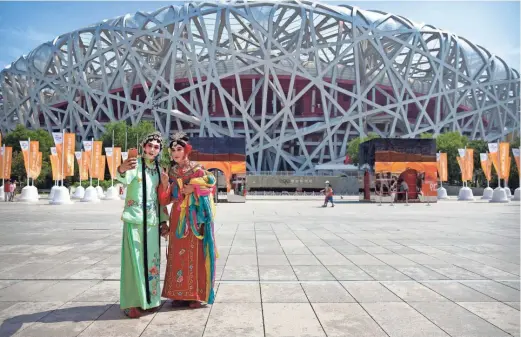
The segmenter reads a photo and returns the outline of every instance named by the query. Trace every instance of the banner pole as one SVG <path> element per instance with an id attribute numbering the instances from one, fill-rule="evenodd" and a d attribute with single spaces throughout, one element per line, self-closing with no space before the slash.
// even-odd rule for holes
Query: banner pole
<path id="1" fill-rule="evenodd" d="M 62 132 L 62 159 L 61 172 L 62 182 L 62 186 L 64 186 L 64 172 L 65 154 L 65 133 L 65 129 L 63 129 Z"/>
<path id="2" fill-rule="evenodd" d="M 94 158 L 94 140 L 95 139 L 91 138 L 91 162 L 90 179 L 90 186 L 92 186 L 92 172 L 94 168 L 93 160 Z"/>
<path id="3" fill-rule="evenodd" d="M 114 186 L 114 182 L 113 175 L 115 171 L 114 166 L 115 161 L 114 148 L 114 131 L 113 129 L 112 136 L 112 161 L 111 180 L 111 184 L 112 188 Z"/>
<path id="4" fill-rule="evenodd" d="M 5 167 L 6 157 L 5 144 L 1 147 L 3 147 L 3 153 L 2 158 L 3 156 L 2 163 L 2 167 L 0 168 L 2 176 L 2 189 L 5 184 Z"/>
<path id="5" fill-rule="evenodd" d="M 31 186 L 29 184 L 30 166 L 30 147 L 31 141 L 29 136 L 28 141 L 28 158 L 27 165 L 28 163 L 27 172 L 27 186 Z"/>

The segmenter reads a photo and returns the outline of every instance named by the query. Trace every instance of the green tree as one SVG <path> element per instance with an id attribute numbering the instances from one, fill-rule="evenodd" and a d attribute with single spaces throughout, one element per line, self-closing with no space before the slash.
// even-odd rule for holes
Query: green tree
<path id="1" fill-rule="evenodd" d="M 432 133 L 422 133 L 419 138 L 422 139 L 433 139 L 434 137 Z"/>
<path id="2" fill-rule="evenodd" d="M 7 146 L 13 147 L 12 176 L 13 179 L 17 179 L 21 183 L 26 184 L 27 178 L 23 157 L 20 146 L 20 141 L 31 139 L 31 141 L 39 141 L 39 148 L 42 153 L 42 169 L 38 178 L 34 180 L 33 184 L 39 188 L 48 188 L 52 183 L 52 176 L 49 156 L 50 152 L 50 147 L 54 146 L 54 141 L 51 135 L 43 129 L 33 130 L 28 130 L 24 125 L 17 125 L 16 129 L 5 135 L 4 141 Z"/>
<path id="3" fill-rule="evenodd" d="M 483 140 L 470 140 L 467 144 L 467 148 L 472 148 L 474 151 L 474 173 L 473 177 L 478 187 L 481 186 L 486 186 L 486 178 L 483 171 L 481 167 L 480 153 L 488 153 L 488 143 Z"/>
<path id="4" fill-rule="evenodd" d="M 458 132 L 449 132 L 438 135 L 436 139 L 437 151 L 447 153 L 448 178 L 448 182 L 452 184 L 461 182 L 461 172 L 459 166 L 457 162 L 458 150 L 459 148 L 463 148 L 467 145 L 468 141 L 466 136 L 462 135 Z"/>
<path id="5" fill-rule="evenodd" d="M 352 139 L 349 143 L 347 148 L 347 152 L 351 160 L 351 162 L 357 164 L 358 162 L 359 145 L 364 142 L 371 140 L 371 139 L 380 138 L 380 136 L 375 133 L 368 133 L 367 137 L 357 137 Z"/>

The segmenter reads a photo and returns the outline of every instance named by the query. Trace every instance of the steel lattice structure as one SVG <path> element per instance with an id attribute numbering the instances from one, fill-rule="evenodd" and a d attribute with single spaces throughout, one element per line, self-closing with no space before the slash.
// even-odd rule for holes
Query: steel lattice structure
<path id="1" fill-rule="evenodd" d="M 426 132 L 437 134 L 446 131 L 459 131 L 473 139 L 496 140 L 519 128 L 520 114 L 520 74 L 498 57 L 460 37 L 428 25 L 421 26 L 399 16 L 347 6 L 331 6 L 314 2 L 296 1 L 225 1 L 214 3 L 190 3 L 180 7 L 169 6 L 150 13 L 139 12 L 99 23 L 61 36 L 36 48 L 26 57 L 21 57 L 0 73 L 0 126 L 5 133 L 21 123 L 31 128 L 45 128 L 51 131 L 67 128 L 84 137 L 101 135 L 106 122 L 120 120 L 136 123 L 142 120 L 152 120 L 163 134 L 182 129 L 193 136 L 227 136 L 246 137 L 248 171 L 292 171 L 309 174 L 317 163 L 340 162 L 345 156 L 348 139 L 371 132 L 388 137 L 414 137 Z"/>

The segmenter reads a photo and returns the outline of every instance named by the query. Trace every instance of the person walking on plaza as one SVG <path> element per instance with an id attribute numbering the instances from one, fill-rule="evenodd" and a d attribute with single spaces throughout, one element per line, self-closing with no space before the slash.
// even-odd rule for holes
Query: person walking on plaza
<path id="1" fill-rule="evenodd" d="M 16 192 L 16 180 L 12 179 L 10 185 L 10 192 L 9 201 L 13 202 Z"/>
<path id="2" fill-rule="evenodd" d="M 214 300 L 215 266 L 215 261 L 218 255 L 214 236 L 214 223 L 215 206 L 213 200 L 213 194 L 216 180 L 214 175 L 203 169 L 199 163 L 188 160 L 192 148 L 189 142 L 189 138 L 183 132 L 172 135 L 169 145 L 169 151 L 172 164 L 169 173 L 163 173 L 159 190 L 159 198 L 162 205 L 172 204 L 170 216 L 170 224 L 166 271 L 162 296 L 172 300 L 172 306 L 177 307 L 187 306 L 191 308 L 200 308 L 205 303 L 212 304 Z"/>
<path id="3" fill-rule="evenodd" d="M 325 195 L 324 205 L 321 207 L 327 207 L 329 201 L 330 202 L 331 202 L 332 207 L 334 207 L 333 196 L 333 191 L 332 187 L 329 182 L 330 181 L 326 181 L 326 184 L 325 189 L 321 190 L 321 193 L 324 193 Z"/>
<path id="4" fill-rule="evenodd" d="M 10 185 L 10 180 L 5 180 L 4 183 L 4 201 L 7 202 L 10 200 Z"/>
<path id="5" fill-rule="evenodd" d="M 136 151 L 127 158 L 117 169 L 117 180 L 127 187 L 127 191 L 122 218 L 123 222 L 123 235 L 121 255 L 120 307 L 129 318 L 139 318 L 143 312 L 152 311 L 159 307 L 161 303 L 160 293 L 160 234 L 166 234 L 168 230 L 167 222 L 168 214 L 165 207 L 159 206 L 157 188 L 160 182 L 161 169 L 157 160 L 162 148 L 162 138 L 160 133 L 152 133 L 144 138 L 142 142 L 142 156 L 138 157 Z"/>

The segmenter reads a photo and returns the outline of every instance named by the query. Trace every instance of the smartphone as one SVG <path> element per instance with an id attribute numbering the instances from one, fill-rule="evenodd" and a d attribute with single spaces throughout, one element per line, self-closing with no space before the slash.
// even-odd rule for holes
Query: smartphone
<path id="1" fill-rule="evenodd" d="M 136 148 L 132 148 L 128 150 L 128 158 L 137 158 L 138 154 L 138 150 Z"/>

